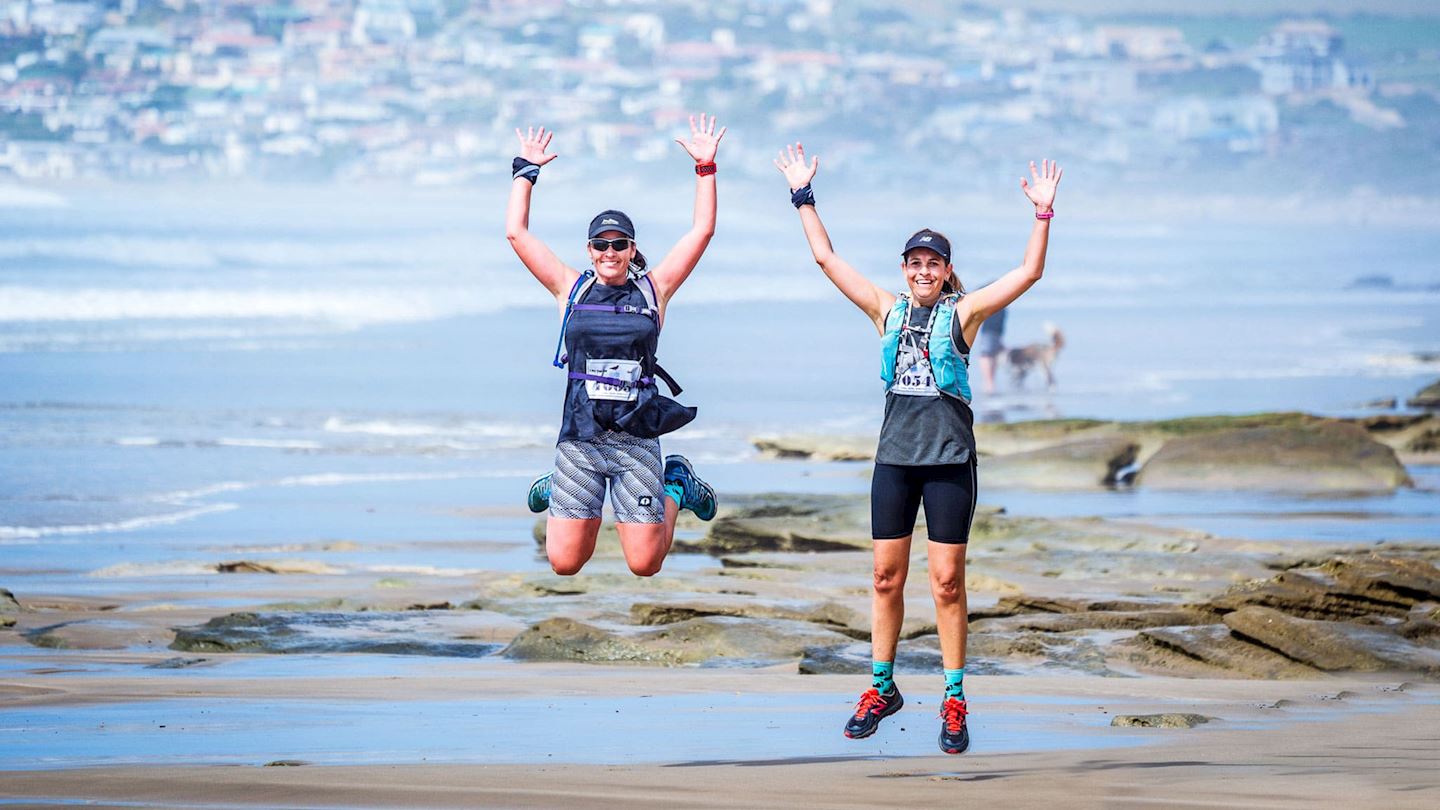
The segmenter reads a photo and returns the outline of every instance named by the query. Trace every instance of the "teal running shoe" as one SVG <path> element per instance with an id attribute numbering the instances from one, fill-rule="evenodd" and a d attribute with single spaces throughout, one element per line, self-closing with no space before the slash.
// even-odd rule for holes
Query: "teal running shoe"
<path id="1" fill-rule="evenodd" d="M 696 474 L 688 460 L 681 455 L 670 455 L 665 458 L 663 481 L 666 485 L 677 484 L 684 494 L 679 507 L 690 509 L 701 521 L 709 521 L 715 517 L 718 505 L 714 490 Z"/>
<path id="2" fill-rule="evenodd" d="M 528 490 L 527 505 L 530 511 L 534 513 L 539 513 L 547 511 L 549 507 L 551 491 L 551 480 L 552 474 L 548 472 L 533 480 Z"/>

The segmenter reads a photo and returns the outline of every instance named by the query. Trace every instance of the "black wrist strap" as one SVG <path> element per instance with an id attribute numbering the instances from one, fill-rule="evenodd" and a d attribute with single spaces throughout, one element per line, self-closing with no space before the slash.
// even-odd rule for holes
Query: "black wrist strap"
<path id="1" fill-rule="evenodd" d="M 540 169 L 539 165 L 517 156 L 512 160 L 512 179 L 517 179 L 522 177 L 530 181 L 533 186 L 537 182 Z"/>
<path id="2" fill-rule="evenodd" d="M 815 206 L 815 200 L 811 186 L 808 184 L 798 189 L 792 191 L 791 201 L 795 208 L 798 209 L 805 205 Z"/>

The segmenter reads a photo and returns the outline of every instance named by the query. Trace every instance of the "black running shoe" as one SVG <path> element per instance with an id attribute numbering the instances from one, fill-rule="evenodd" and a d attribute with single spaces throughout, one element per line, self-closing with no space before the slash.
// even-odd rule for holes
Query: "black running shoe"
<path id="1" fill-rule="evenodd" d="M 967 750 L 970 742 L 966 721 L 968 711 L 966 701 L 953 697 L 943 697 L 940 715 L 942 723 L 939 739 L 939 748 L 947 754 L 960 754 Z"/>
<path id="2" fill-rule="evenodd" d="M 846 738 L 858 739 L 870 736 L 877 730 L 881 720 L 898 711 L 904 704 L 903 698 L 897 688 L 886 694 L 879 693 L 877 689 L 871 688 L 862 694 L 852 717 L 847 721 L 844 731 Z"/>

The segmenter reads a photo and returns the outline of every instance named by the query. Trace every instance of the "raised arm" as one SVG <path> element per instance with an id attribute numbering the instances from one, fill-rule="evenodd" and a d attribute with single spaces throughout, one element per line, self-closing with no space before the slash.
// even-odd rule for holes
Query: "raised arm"
<path id="1" fill-rule="evenodd" d="M 719 143 L 727 129 L 721 126 L 717 134 L 715 119 L 701 112 L 698 125 L 694 116 L 690 118 L 691 136 L 689 141 L 675 139 L 694 160 L 696 168 L 696 191 L 692 227 L 649 274 L 664 305 L 685 281 L 696 266 L 714 234 L 717 215 L 717 186 L 714 164 Z"/>
<path id="2" fill-rule="evenodd" d="M 537 130 L 532 126 L 525 135 L 516 128 L 516 135 L 520 142 L 519 160 L 537 167 L 533 172 L 517 172 L 513 181 L 506 214 L 506 236 L 520 260 L 538 281 L 559 300 L 568 293 L 579 273 L 568 266 L 528 228 L 531 195 L 539 167 L 548 163 L 558 155 L 546 153 L 553 134 L 541 127 Z"/>
<path id="3" fill-rule="evenodd" d="M 1053 205 L 1057 187 L 1063 172 L 1057 164 L 1046 159 L 1038 170 L 1033 160 L 1029 165 L 1032 182 L 1020 179 L 1022 190 L 1034 205 L 1036 216 L 1021 265 L 1011 270 L 989 285 L 965 296 L 962 302 L 962 323 L 966 340 L 972 344 L 981 323 L 992 314 L 1007 306 L 1023 294 L 1042 277 L 1045 264 Z"/>
<path id="4" fill-rule="evenodd" d="M 835 286 L 871 320 L 879 332 L 883 333 L 885 319 L 895 301 L 895 296 L 874 284 L 835 252 L 826 229 L 818 215 L 809 186 L 818 170 L 818 155 L 807 166 L 803 145 L 798 143 L 785 149 L 774 162 L 789 183 L 792 193 L 792 200 L 801 200 L 797 208 L 806 237 L 816 263 Z"/>

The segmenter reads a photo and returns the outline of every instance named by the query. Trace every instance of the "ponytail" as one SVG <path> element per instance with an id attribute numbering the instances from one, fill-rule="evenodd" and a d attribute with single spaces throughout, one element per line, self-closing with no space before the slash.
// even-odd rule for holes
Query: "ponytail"
<path id="1" fill-rule="evenodd" d="M 637 248 L 633 257 L 630 262 L 629 268 L 632 275 L 638 276 L 643 275 L 646 271 L 647 265 L 647 261 L 644 255 Z"/>

